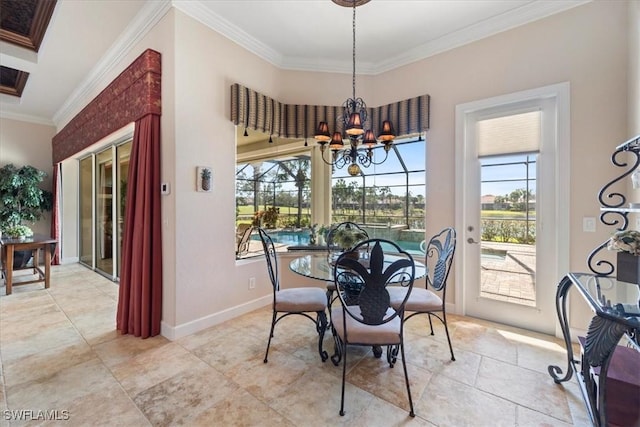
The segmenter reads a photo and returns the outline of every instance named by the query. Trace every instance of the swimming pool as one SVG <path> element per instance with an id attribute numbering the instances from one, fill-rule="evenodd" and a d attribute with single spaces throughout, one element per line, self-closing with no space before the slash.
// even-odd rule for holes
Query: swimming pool
<path id="1" fill-rule="evenodd" d="M 272 231 L 268 232 L 269 237 L 270 236 L 274 243 L 284 244 L 288 246 L 308 245 L 310 240 L 310 233 L 307 231 L 301 231 Z M 252 240 L 261 240 L 258 234 L 252 235 Z"/>
<path id="2" fill-rule="evenodd" d="M 299 230 L 301 231 L 274 231 L 268 233 L 274 243 L 283 244 L 289 246 L 309 245 L 310 237 L 309 231 Z M 420 249 L 420 242 L 400 241 L 395 241 L 401 248 L 414 255 L 417 254 L 423 255 L 424 253 Z M 259 240 L 259 235 L 253 235 L 252 240 Z"/>

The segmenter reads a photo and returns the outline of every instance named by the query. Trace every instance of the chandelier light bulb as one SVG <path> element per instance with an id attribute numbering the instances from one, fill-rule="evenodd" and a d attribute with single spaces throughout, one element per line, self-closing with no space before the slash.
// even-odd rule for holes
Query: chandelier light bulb
<path id="1" fill-rule="evenodd" d="M 351 113 L 347 126 L 346 133 L 349 135 L 361 135 L 365 133 L 363 128 L 360 114 L 356 112 Z"/>
<path id="2" fill-rule="evenodd" d="M 321 121 L 319 124 L 314 137 L 317 140 L 322 144 L 323 142 L 325 143 L 330 141 L 331 139 L 327 122 Z"/>
<path id="3" fill-rule="evenodd" d="M 338 132 L 334 132 L 333 137 L 332 135 L 331 141 L 329 145 L 332 150 L 339 150 L 343 148 L 344 144 L 342 139 L 342 135 Z"/>
<path id="4" fill-rule="evenodd" d="M 363 144 L 368 147 L 371 148 L 378 143 L 372 130 L 369 129 L 364 133 Z"/>

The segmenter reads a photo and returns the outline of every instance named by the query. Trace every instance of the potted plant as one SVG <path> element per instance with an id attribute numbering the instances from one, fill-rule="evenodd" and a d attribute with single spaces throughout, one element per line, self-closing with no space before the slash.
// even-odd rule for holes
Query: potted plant
<path id="1" fill-rule="evenodd" d="M 312 246 L 317 244 L 317 227 L 318 225 L 319 224 L 315 223 L 309 227 L 310 235 L 309 241 L 309 245 L 313 245 Z"/>
<path id="2" fill-rule="evenodd" d="M 52 207 L 52 193 L 39 187 L 47 173 L 31 166 L 23 166 L 18 168 L 12 164 L 8 164 L 0 168 L 0 230 L 7 235 L 25 236 L 33 234 L 26 224 L 32 224 L 41 219 L 45 211 L 50 211 Z M 25 252 L 24 256 L 16 254 L 13 268 L 22 268 L 30 258 L 31 251 L 18 251 Z"/>
<path id="3" fill-rule="evenodd" d="M 325 225 L 321 225 L 318 229 L 318 233 L 317 231 L 318 236 L 317 241 L 319 245 L 324 245 L 326 244 L 326 240 L 327 234 L 330 228 L 331 227 L 329 227 Z"/>
<path id="4" fill-rule="evenodd" d="M 346 252 L 350 250 L 359 242 L 367 238 L 367 234 L 363 231 L 359 229 L 346 227 L 336 230 L 333 236 L 333 241 Z"/>
<path id="5" fill-rule="evenodd" d="M 11 226 L 5 228 L 4 232 L 8 237 L 19 240 L 24 240 L 28 237 L 33 236 L 33 231 L 28 226 L 22 225 L 17 225 Z"/>
<path id="6" fill-rule="evenodd" d="M 640 231 L 632 230 L 624 230 L 616 232 L 612 235 L 607 244 L 607 249 L 617 251 L 616 276 L 618 280 L 626 282 L 640 284 Z"/>
<path id="7" fill-rule="evenodd" d="M 268 207 L 266 211 L 265 210 L 263 215 L 262 220 L 266 228 L 276 228 L 277 222 L 279 215 L 279 208 L 275 207 Z"/>

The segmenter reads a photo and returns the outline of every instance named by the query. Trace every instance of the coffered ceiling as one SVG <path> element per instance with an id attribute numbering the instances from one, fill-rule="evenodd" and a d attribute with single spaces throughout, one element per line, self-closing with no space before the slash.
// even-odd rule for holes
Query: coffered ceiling
<path id="1" fill-rule="evenodd" d="M 38 4 L 43 2 L 52 10 L 50 22 L 41 41 L 32 40 L 33 47 L 18 44 L 2 37 L 0 43 L 1 84 L 10 78 L 25 84 L 21 94 L 0 93 L 0 117 L 57 125 L 63 124 L 90 100 L 103 75 L 173 7 L 214 29 L 259 56 L 283 69 L 307 70 L 350 73 L 352 65 L 352 10 L 335 4 L 330 0 L 7 0 L 0 0 L 2 7 L 2 28 L 12 26 L 28 39 L 32 37 L 31 24 L 44 19 L 29 22 L 29 16 L 35 17 Z M 587 0 L 373 0 L 357 8 L 357 74 L 377 74 L 532 21 L 584 4 Z M 12 2 L 23 6 L 20 12 L 6 12 L 5 5 Z M 16 76 L 15 72 L 28 73 L 28 78 Z"/>

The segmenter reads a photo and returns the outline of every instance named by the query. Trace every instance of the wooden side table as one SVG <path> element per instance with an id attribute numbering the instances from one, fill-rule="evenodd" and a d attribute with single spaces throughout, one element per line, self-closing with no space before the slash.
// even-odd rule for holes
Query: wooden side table
<path id="1" fill-rule="evenodd" d="M 6 237 L 0 237 L 0 247 L 2 266 L 6 283 L 6 295 L 11 295 L 13 286 L 33 283 L 44 282 L 46 288 L 50 288 L 50 275 L 51 259 L 57 243 L 56 239 L 43 235 L 36 235 L 22 240 Z M 18 283 L 13 283 L 13 264 L 15 251 L 31 251 L 33 256 L 33 266 L 27 269 L 34 269 L 34 273 L 37 277 L 36 279 L 21 281 Z M 42 249 L 44 253 L 44 271 L 39 264 L 39 252 Z"/>

